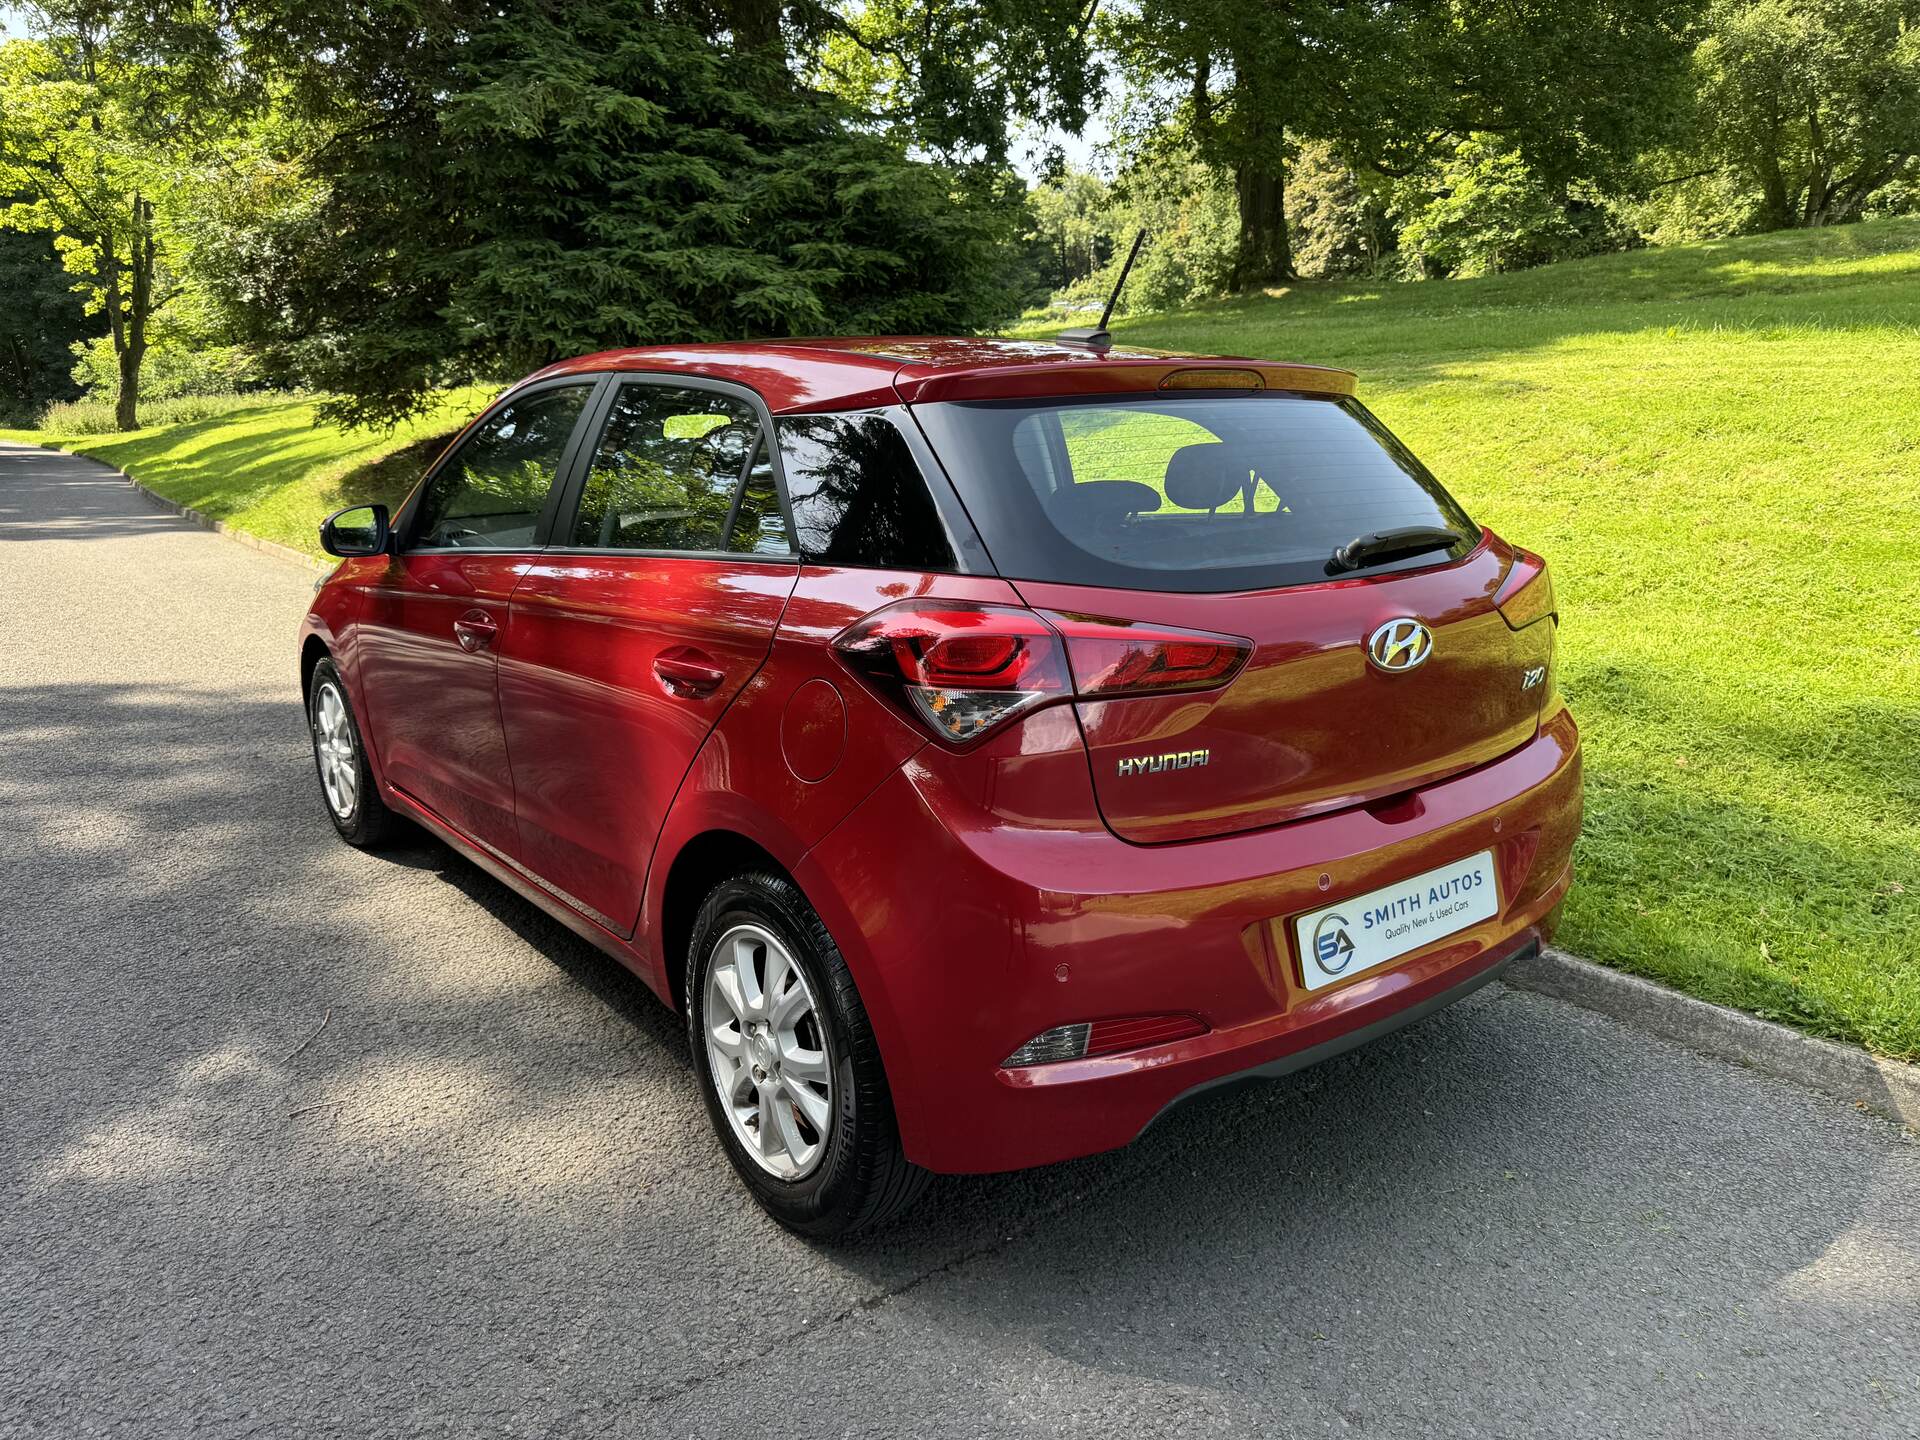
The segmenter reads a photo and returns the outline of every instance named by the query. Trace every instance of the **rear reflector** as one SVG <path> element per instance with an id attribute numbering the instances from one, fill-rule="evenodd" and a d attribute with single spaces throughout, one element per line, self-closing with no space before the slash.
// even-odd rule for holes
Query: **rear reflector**
<path id="1" fill-rule="evenodd" d="M 1164 1015 L 1080 1023 L 1056 1027 L 1033 1037 L 1002 1062 L 1002 1068 L 1018 1068 L 1148 1048 L 1205 1033 L 1207 1025 L 1192 1015 Z"/>
<path id="2" fill-rule="evenodd" d="M 1139 1049 L 1162 1044 L 1204 1033 L 1207 1027 L 1194 1016 L 1172 1015 L 1095 1022 L 1091 1025 L 1086 1054 L 1090 1056 Z"/>
<path id="3" fill-rule="evenodd" d="M 1002 1068 L 1018 1068 L 1080 1058 L 1085 1055 L 1090 1024 L 1083 1023 L 1052 1028 L 1035 1036 L 1002 1061 Z"/>
<path id="4" fill-rule="evenodd" d="M 848 627 L 832 642 L 844 664 L 949 745 L 969 745 L 1012 718 L 1045 703 L 1076 698 L 1110 698 L 1215 688 L 1234 678 L 1252 652 L 1251 642 L 1240 638 L 1081 615 L 1046 614 L 1010 605 L 911 599 L 877 610 Z"/>

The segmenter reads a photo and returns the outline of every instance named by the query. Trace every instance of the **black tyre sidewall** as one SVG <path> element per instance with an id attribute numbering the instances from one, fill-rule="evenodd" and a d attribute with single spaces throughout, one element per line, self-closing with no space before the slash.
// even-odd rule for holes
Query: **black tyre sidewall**
<path id="1" fill-rule="evenodd" d="M 878 1050 L 845 962 L 819 918 L 795 886 L 783 877 L 755 872 L 722 882 L 709 896 L 696 919 L 689 946 L 685 994 L 694 1067 L 713 1126 L 740 1178 L 776 1220 L 799 1233 L 820 1237 L 844 1234 L 875 1217 L 876 1189 L 889 1168 L 905 1165 Z M 735 926 L 748 921 L 774 932 L 804 973 L 826 1032 L 833 1069 L 833 1125 L 825 1158 L 809 1175 L 786 1182 L 764 1171 L 737 1138 L 714 1084 L 705 1039 L 705 985 L 717 940 Z"/>

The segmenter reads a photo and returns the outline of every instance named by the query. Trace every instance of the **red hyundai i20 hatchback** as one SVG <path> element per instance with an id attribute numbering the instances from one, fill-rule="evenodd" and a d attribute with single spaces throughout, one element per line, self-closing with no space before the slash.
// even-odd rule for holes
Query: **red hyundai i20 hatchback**
<path id="1" fill-rule="evenodd" d="M 1312 367 L 1003 341 L 892 338 L 632 349 L 557 364 L 516 386 L 467 428 L 391 520 L 380 506 L 340 512 L 322 530 L 340 565 L 321 587 L 301 635 L 301 672 L 326 807 L 347 841 L 375 845 L 405 816 L 631 967 L 686 1018 L 699 1085 L 732 1166 L 775 1218 L 804 1233 L 840 1234 L 897 1212 L 934 1172 L 987 1172 L 1042 1164 L 1124 1145 L 1181 1098 L 1234 1079 L 1283 1074 L 1404 1024 L 1465 994 L 1549 937 L 1567 888 L 1581 805 L 1579 736 L 1554 684 L 1556 605 L 1543 561 L 1484 530 L 1357 400 L 1351 374 Z"/>

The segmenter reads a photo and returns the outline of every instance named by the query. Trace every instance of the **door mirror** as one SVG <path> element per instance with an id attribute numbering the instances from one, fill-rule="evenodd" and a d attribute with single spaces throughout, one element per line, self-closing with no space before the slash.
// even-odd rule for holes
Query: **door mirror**
<path id="1" fill-rule="evenodd" d="M 320 544 L 325 553 L 343 558 L 381 554 L 389 547 L 389 512 L 385 505 L 373 504 L 345 508 L 328 517 L 320 526 Z"/>

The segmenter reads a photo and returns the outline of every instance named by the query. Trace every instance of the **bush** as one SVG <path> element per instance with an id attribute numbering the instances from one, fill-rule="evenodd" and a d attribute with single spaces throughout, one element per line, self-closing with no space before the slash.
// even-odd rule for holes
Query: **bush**
<path id="1" fill-rule="evenodd" d="M 139 395 L 142 411 L 151 402 L 186 396 L 231 396 L 251 378 L 249 357 L 239 347 L 194 345 L 169 341 L 152 345 L 145 355 L 139 378 Z M 73 345 L 76 362 L 72 374 L 88 398 L 112 399 L 119 384 L 118 364 L 109 336 Z"/>
<path id="2" fill-rule="evenodd" d="M 1326 141 L 1303 144 L 1289 176 L 1288 205 L 1294 261 L 1301 277 L 1318 279 L 1378 273 L 1396 243 L 1390 212 L 1390 185 L 1379 176 L 1351 168 Z"/>
<path id="3" fill-rule="evenodd" d="M 1518 150 L 1496 136 L 1476 134 L 1461 142 L 1436 175 L 1425 175 L 1402 187 L 1399 205 L 1404 221 L 1398 244 L 1414 273 L 1425 276 L 1476 275 L 1517 270 L 1603 251 L 1630 248 L 1638 239 L 1619 226 L 1598 203 L 1569 198 L 1550 189 Z"/>
<path id="4" fill-rule="evenodd" d="M 1616 199 L 1611 207 L 1618 220 L 1654 246 L 1673 245 L 1749 233 L 1764 228 L 1758 193 L 1740 177 L 1730 171 L 1714 170 L 1699 174 L 1683 174 L 1689 166 L 1698 166 L 1698 158 L 1682 152 L 1663 152 L 1649 158 L 1649 167 L 1658 175 L 1670 172 L 1684 176 L 1674 180 L 1656 180 L 1645 196 Z"/>
<path id="5" fill-rule="evenodd" d="M 188 395 L 152 401 L 142 400 L 139 416 L 141 429 L 195 422 L 253 406 L 287 403 L 307 398 L 291 392 L 242 394 L 230 392 L 216 394 Z M 40 416 L 34 428 L 57 436 L 77 436 L 115 433 L 116 429 L 114 396 L 109 392 L 77 401 L 53 404 Z"/>
<path id="6" fill-rule="evenodd" d="M 1195 158 L 1190 151 L 1164 140 L 1145 146 L 1116 180 L 1099 222 L 1108 238 L 1108 258 L 1096 272 L 1056 294 L 1048 313 L 1068 313 L 1091 322 L 1110 293 L 1139 229 L 1149 233 L 1127 282 L 1119 308 L 1121 314 L 1169 310 L 1225 293 L 1231 275 L 1237 237 L 1237 205 L 1229 178 Z"/>

